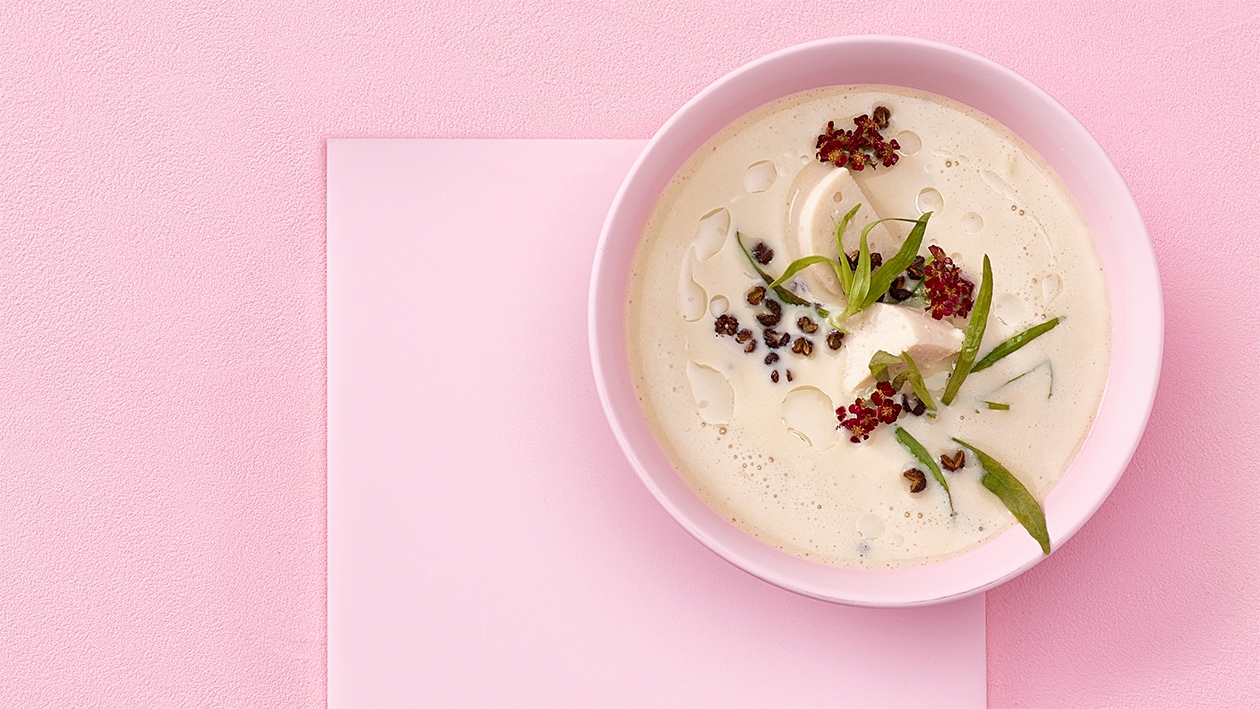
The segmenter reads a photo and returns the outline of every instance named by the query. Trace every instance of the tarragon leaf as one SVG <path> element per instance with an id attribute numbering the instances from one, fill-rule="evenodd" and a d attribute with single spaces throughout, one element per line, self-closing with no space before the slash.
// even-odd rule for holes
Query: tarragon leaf
<path id="1" fill-rule="evenodd" d="M 893 281 L 912 264 L 917 255 L 923 240 L 927 224 L 932 212 L 926 212 L 918 220 L 900 219 L 896 218 L 880 220 L 867 226 L 868 230 L 876 224 L 883 221 L 902 221 L 911 222 L 915 224 L 899 250 L 893 257 L 885 261 L 881 267 L 872 275 L 868 292 L 861 307 L 866 307 L 874 303 L 890 288 Z"/>
<path id="2" fill-rule="evenodd" d="M 971 372 L 980 371 L 989 367 L 1004 357 L 1018 350 L 1041 335 L 1049 331 L 1059 324 L 1062 319 L 1057 317 L 1030 328 L 1011 337 L 998 345 L 972 367 Z"/>
<path id="3" fill-rule="evenodd" d="M 904 428 L 898 427 L 894 434 L 899 443 L 911 453 L 922 464 L 929 469 L 935 479 L 945 490 L 951 511 L 951 515 L 954 514 L 952 499 L 948 484 L 939 466 L 925 448 Z"/>
<path id="4" fill-rule="evenodd" d="M 1048 377 L 1048 388 L 1047 399 L 1051 398 L 1053 394 L 1053 382 L 1054 378 L 1052 365 L 1050 361 L 1046 360 L 1032 368 L 1008 380 L 1002 385 L 1003 387 L 1021 379 L 1031 374 L 1044 366 L 1046 368 Z"/>
<path id="5" fill-rule="evenodd" d="M 859 253 L 850 293 L 847 294 L 848 302 L 845 312 L 846 316 L 854 314 L 863 308 L 871 283 L 871 255 L 867 238 L 869 227 L 861 233 L 859 245 Z"/>
<path id="6" fill-rule="evenodd" d="M 942 396 L 942 403 L 948 405 L 952 402 L 963 382 L 970 373 L 985 331 L 992 298 L 993 282 L 989 257 L 984 255 L 982 282 L 972 311 L 961 349 Z"/>
<path id="7" fill-rule="evenodd" d="M 998 497 L 1012 514 L 1038 543 L 1045 555 L 1049 555 L 1051 551 L 1045 516 L 1041 506 L 1022 483 L 1007 469 L 986 453 L 959 439 L 953 437 L 954 441 L 972 451 L 980 462 L 985 473 L 981 480 L 983 486 Z"/>
<path id="8" fill-rule="evenodd" d="M 889 370 L 890 366 L 902 364 L 903 362 L 902 358 L 882 350 L 880 350 L 873 354 L 868 365 L 870 371 L 873 377 L 878 381 L 882 382 L 889 381 L 891 377 Z"/>
<path id="9" fill-rule="evenodd" d="M 984 401 L 988 409 L 993 410 L 1000 410 L 1004 411 L 1010 409 L 1010 405 L 1006 403 L 997 402 L 989 401 Z"/>
<path id="10" fill-rule="evenodd" d="M 834 264 L 833 260 L 825 256 L 817 255 L 803 257 L 791 262 L 783 274 L 769 284 L 771 288 L 776 288 L 781 285 L 788 279 L 808 266 L 820 263 L 825 263 Z"/>
<path id="11" fill-rule="evenodd" d="M 849 267 L 842 237 L 849 224 L 861 207 L 860 203 L 852 208 L 841 220 L 837 226 L 835 232 L 836 243 L 839 256 L 839 260 L 833 263 L 836 274 L 841 283 L 843 291 L 847 299 L 852 291 L 853 271 Z"/>
<path id="12" fill-rule="evenodd" d="M 908 380 L 919 399 L 923 402 L 928 409 L 932 411 L 936 411 L 936 405 L 926 385 L 923 377 L 916 363 L 909 352 L 903 352 L 901 357 L 904 361 L 908 368 Z"/>

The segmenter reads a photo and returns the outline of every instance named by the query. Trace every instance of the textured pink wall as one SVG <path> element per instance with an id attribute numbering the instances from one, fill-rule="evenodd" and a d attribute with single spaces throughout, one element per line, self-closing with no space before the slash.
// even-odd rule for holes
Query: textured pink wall
<path id="1" fill-rule="evenodd" d="M 1254 159 L 1260 23 L 1252 3 L 1061 3 L 1051 12 L 1044 3 L 788 2 L 626 3 L 590 0 L 578 3 L 400 2 L 355 8 L 346 2 L 7 3 L 0 9 L 0 553 L 0 704 L 192 704 L 270 706 L 319 704 L 324 697 L 324 138 L 329 136 L 646 137 L 693 92 L 745 60 L 798 41 L 858 32 L 901 33 L 940 40 L 982 53 L 1030 77 L 1080 117 L 1114 158 L 1145 212 L 1161 262 L 1167 303 L 1168 351 L 1153 423 L 1131 469 L 1099 516 L 1046 564 L 989 596 L 990 701 L 996 706 L 1259 704 L 1260 538 L 1256 531 L 1260 468 L 1256 455 L 1260 331 L 1251 288 L 1221 285 L 1221 263 L 1254 262 L 1260 176 Z"/>

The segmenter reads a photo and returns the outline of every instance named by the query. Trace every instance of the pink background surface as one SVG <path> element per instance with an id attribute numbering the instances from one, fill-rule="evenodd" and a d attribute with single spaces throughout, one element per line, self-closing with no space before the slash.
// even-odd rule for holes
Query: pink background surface
<path id="1" fill-rule="evenodd" d="M 710 553 L 671 519 L 639 481 L 603 418 L 587 346 L 587 287 L 597 238 L 614 194 L 645 140 L 331 140 L 328 147 L 328 687 L 330 706 L 747 707 L 874 706 L 983 708 L 986 694 L 985 616 L 983 595 L 929 608 L 865 610 L 812 600 L 769 586 Z M 470 292 L 480 299 L 464 310 L 492 318 L 434 318 L 436 304 Z M 915 682 L 895 680 L 908 657 L 916 657 Z M 457 341 L 452 354 L 440 342 Z"/>
<path id="2" fill-rule="evenodd" d="M 1255 3 L 974 3 L 745 2 L 728 3 L 404 3 L 359 8 L 349 3 L 12 3 L 0 10 L 0 493 L 0 704 L 204 704 L 265 706 L 319 704 L 325 695 L 324 138 L 333 136 L 645 138 L 694 92 L 746 60 L 799 41 L 855 32 L 901 33 L 953 43 L 1007 65 L 1039 84 L 1082 120 L 1118 164 L 1146 217 L 1162 268 L 1168 327 L 1163 377 L 1150 427 L 1129 471 L 1099 515 L 1047 562 L 988 596 L 989 699 L 993 706 L 1260 704 L 1260 571 L 1258 421 L 1260 328 L 1249 285 L 1259 217 L 1260 169 L 1251 155 L 1259 133 L 1260 19 Z"/>

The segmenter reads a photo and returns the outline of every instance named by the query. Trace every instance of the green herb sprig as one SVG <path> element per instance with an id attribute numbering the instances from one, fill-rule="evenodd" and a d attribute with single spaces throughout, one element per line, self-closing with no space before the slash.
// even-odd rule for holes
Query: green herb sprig
<path id="1" fill-rule="evenodd" d="M 986 369 L 998 361 L 1023 347 L 1041 335 L 1053 329 L 1061 322 L 1061 318 L 1056 317 L 1017 334 L 999 344 L 972 367 L 970 371 L 974 372 Z"/>
<path id="2" fill-rule="evenodd" d="M 926 212 L 918 220 L 900 219 L 882 219 L 867 226 L 863 233 L 863 243 L 866 233 L 876 224 L 883 221 L 895 221 L 912 222 L 914 226 L 898 251 L 893 257 L 885 261 L 879 269 L 872 275 L 868 292 L 863 298 L 859 310 L 876 302 L 891 286 L 896 277 L 912 265 L 922 244 L 928 222 L 933 212 Z"/>
<path id="3" fill-rule="evenodd" d="M 902 357 L 908 367 L 907 374 L 907 379 L 916 395 L 930 411 L 936 411 L 936 406 L 930 392 L 927 387 L 923 377 L 916 363 L 908 352 L 903 352 Z"/>
<path id="4" fill-rule="evenodd" d="M 1036 500 L 1022 483 L 1005 467 L 986 453 L 968 443 L 957 438 L 952 438 L 956 443 L 972 451 L 976 456 L 985 472 L 981 480 L 982 485 L 1000 499 L 1006 507 L 1037 542 L 1045 555 L 1050 555 L 1051 551 L 1044 511 Z"/>
<path id="5" fill-rule="evenodd" d="M 1029 375 L 1041 368 L 1042 366 L 1046 366 L 1048 377 L 1048 388 L 1047 399 L 1052 398 L 1053 394 L 1054 378 L 1053 367 L 1049 360 L 1047 360 L 1010 379 L 1003 383 L 1002 388 Z"/>
<path id="6" fill-rule="evenodd" d="M 882 382 L 886 381 L 890 382 L 895 390 L 900 390 L 903 385 L 908 382 L 916 395 L 928 409 L 934 412 L 937 408 L 934 400 L 915 361 L 908 352 L 903 352 L 899 357 L 883 350 L 878 350 L 872 357 L 868 365 L 872 375 L 876 380 Z M 892 368 L 903 365 L 905 369 L 895 374 L 892 373 Z"/>
<path id="7" fill-rule="evenodd" d="M 818 264 L 830 264 L 838 279 L 847 302 L 844 312 L 830 324 L 836 326 L 877 301 L 886 293 L 897 276 L 912 264 L 921 246 L 931 212 L 926 213 L 916 220 L 901 218 L 887 218 L 874 221 L 865 226 L 860 236 L 856 268 L 851 269 L 844 253 L 842 236 L 861 205 L 854 206 L 842 219 L 836 228 L 835 235 L 838 251 L 841 256 L 839 260 L 820 255 L 805 256 L 790 263 L 781 276 L 772 280 L 757 264 L 740 240 L 740 245 L 756 270 L 776 292 L 785 291 L 784 282 L 807 267 Z M 875 226 L 886 221 L 899 221 L 915 224 L 897 253 L 872 272 L 868 235 Z M 793 298 L 800 299 L 792 293 Z"/>
<path id="8" fill-rule="evenodd" d="M 960 351 L 941 398 L 944 405 L 951 404 L 963 382 L 971 372 L 985 331 L 992 298 L 993 282 L 990 260 L 986 253 L 984 257 L 982 280 Z"/>

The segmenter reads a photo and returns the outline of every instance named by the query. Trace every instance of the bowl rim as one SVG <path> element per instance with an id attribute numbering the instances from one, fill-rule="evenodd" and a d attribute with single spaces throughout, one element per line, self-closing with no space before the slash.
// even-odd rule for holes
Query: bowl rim
<path id="1" fill-rule="evenodd" d="M 865 35 L 823 39 L 787 47 L 745 64 L 712 83 L 689 100 L 663 124 L 636 159 L 612 201 L 595 250 L 588 305 L 588 341 L 598 396 L 614 436 L 639 478 L 675 521 L 720 557 L 758 578 L 805 596 L 851 605 L 884 607 L 925 605 L 964 597 L 1003 584 L 1046 558 L 1018 524 L 973 550 L 923 566 L 889 570 L 846 569 L 808 561 L 764 545 L 717 515 L 683 482 L 651 433 L 635 396 L 626 354 L 625 301 L 630 264 L 660 189 L 702 144 L 733 120 L 768 101 L 819 86 L 880 83 L 933 91 L 989 114 L 1031 145 L 1054 168 L 1079 204 L 1100 251 L 1111 302 L 1111 355 L 1108 378 L 1094 423 L 1069 468 L 1043 500 L 1055 550 L 1074 535 L 1106 500 L 1134 455 L 1155 400 L 1163 351 L 1163 301 L 1154 249 L 1134 199 L 1118 170 L 1083 124 L 1043 90 L 1010 69 L 972 52 L 924 39 L 883 35 Z M 840 80 L 822 84 L 808 78 L 833 71 L 848 77 L 910 77 L 909 81 Z M 797 89 L 782 73 L 798 72 L 789 78 L 809 85 Z M 926 79 L 913 72 L 932 67 Z M 781 94 L 760 100 L 785 86 Z"/>

